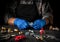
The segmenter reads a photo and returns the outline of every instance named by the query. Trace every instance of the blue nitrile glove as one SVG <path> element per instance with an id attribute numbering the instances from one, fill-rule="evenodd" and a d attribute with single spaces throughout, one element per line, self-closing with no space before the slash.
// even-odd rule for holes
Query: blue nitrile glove
<path id="1" fill-rule="evenodd" d="M 41 29 L 45 24 L 46 26 L 46 21 L 41 19 L 36 19 L 38 20 L 35 20 L 32 26 L 34 29 Z"/>
<path id="2" fill-rule="evenodd" d="M 15 25 L 20 29 L 26 29 L 28 26 L 28 22 L 27 21 L 22 19 L 16 18 L 14 22 L 14 26 Z"/>

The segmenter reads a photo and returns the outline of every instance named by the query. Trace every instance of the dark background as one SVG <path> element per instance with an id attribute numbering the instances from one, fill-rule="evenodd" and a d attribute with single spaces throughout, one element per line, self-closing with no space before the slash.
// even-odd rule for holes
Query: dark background
<path id="1" fill-rule="evenodd" d="M 60 11 L 59 13 L 60 7 L 59 9 L 60 4 L 59 6 L 60 1 L 56 0 L 49 0 L 51 7 L 53 10 L 54 21 L 54 25 L 58 27 L 60 27 Z"/>
<path id="2" fill-rule="evenodd" d="M 48 0 L 50 3 L 50 5 L 53 10 L 54 21 L 54 25 L 58 27 L 60 27 L 60 17 L 59 13 L 60 15 L 59 8 L 59 4 L 60 2 L 57 0 Z M 4 15 L 6 11 L 6 5 L 12 2 L 12 0 L 1 0 L 0 3 L 1 3 L 0 8 L 1 6 L 0 11 L 1 11 L 0 14 L 0 25 L 3 25 L 4 24 L 4 20 L 2 19 L 4 19 Z"/>

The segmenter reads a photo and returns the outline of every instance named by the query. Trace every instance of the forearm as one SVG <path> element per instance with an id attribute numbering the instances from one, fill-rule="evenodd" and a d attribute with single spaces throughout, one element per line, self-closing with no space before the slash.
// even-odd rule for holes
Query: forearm
<path id="1" fill-rule="evenodd" d="M 43 19 L 46 20 L 46 26 L 49 22 L 49 19 L 47 18 Z"/>
<path id="2" fill-rule="evenodd" d="M 15 18 L 11 17 L 13 18 L 9 18 L 7 23 L 10 25 L 14 25 L 14 22 Z"/>
<path id="3" fill-rule="evenodd" d="M 44 18 L 46 21 L 46 25 L 50 23 L 52 26 L 53 24 L 53 16 L 51 16 Z"/>

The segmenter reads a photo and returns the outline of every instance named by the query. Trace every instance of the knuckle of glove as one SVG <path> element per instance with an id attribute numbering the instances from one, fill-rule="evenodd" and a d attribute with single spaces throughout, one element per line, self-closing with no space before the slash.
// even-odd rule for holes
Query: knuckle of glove
<path id="1" fill-rule="evenodd" d="M 27 28 L 27 26 L 28 26 L 26 21 L 22 20 L 21 23 L 18 23 L 18 27 L 21 29 Z M 20 22 L 20 21 L 19 20 L 19 22 Z"/>
<path id="2" fill-rule="evenodd" d="M 15 21 L 15 23 L 19 29 L 24 29 L 28 27 L 28 25 L 27 21 L 20 19 L 19 20 L 18 19 L 16 23 Z"/>
<path id="3" fill-rule="evenodd" d="M 43 20 L 37 19 L 39 20 L 35 20 L 33 24 L 33 28 L 36 29 L 40 29 L 45 25 L 45 21 Z"/>

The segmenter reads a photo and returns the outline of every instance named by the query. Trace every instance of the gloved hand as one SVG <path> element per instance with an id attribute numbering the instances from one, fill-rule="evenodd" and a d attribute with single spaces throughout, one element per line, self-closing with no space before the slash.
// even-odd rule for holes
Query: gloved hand
<path id="1" fill-rule="evenodd" d="M 14 21 L 14 25 L 15 25 L 20 29 L 24 29 L 28 27 L 28 22 L 22 19 L 20 19 L 16 18 Z"/>
<path id="2" fill-rule="evenodd" d="M 46 21 L 41 19 L 37 19 L 39 20 L 35 20 L 32 26 L 34 29 L 41 29 L 45 24 L 46 26 Z"/>

